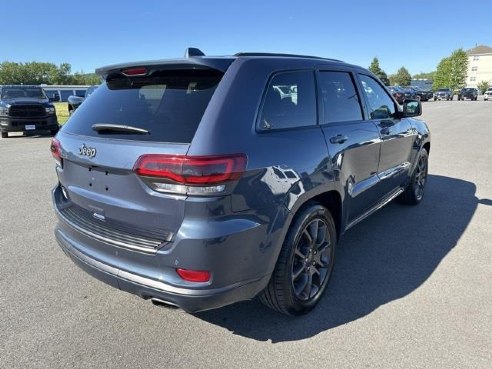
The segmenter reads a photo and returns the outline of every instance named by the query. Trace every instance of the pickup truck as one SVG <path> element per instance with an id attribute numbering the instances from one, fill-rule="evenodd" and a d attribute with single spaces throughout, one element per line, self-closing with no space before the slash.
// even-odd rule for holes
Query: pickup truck
<path id="1" fill-rule="evenodd" d="M 49 100 L 44 91 L 41 87 L 33 85 L 4 85 L 0 87 L 0 130 L 2 138 L 7 138 L 9 132 L 37 133 L 41 131 L 48 131 L 53 135 L 57 134 L 59 127 L 55 107 Z"/>

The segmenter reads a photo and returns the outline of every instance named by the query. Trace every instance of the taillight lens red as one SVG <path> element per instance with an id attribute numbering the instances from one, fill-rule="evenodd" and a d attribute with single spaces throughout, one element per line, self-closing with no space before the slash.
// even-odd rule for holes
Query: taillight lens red
<path id="1" fill-rule="evenodd" d="M 134 172 L 141 176 L 167 179 L 180 184 L 197 185 L 204 185 L 217 184 L 238 179 L 245 171 L 247 160 L 245 154 L 239 154 L 223 156 L 196 156 L 176 155 L 154 154 L 140 156 L 134 167 Z"/>
<path id="2" fill-rule="evenodd" d="M 54 159 L 61 163 L 61 145 L 59 141 L 55 138 L 52 138 L 50 148 L 50 150 Z"/>
<path id="3" fill-rule="evenodd" d="M 183 280 L 191 282 L 207 282 L 209 281 L 211 277 L 211 273 L 208 271 L 191 270 L 179 268 L 177 268 L 176 271 L 177 273 Z"/>

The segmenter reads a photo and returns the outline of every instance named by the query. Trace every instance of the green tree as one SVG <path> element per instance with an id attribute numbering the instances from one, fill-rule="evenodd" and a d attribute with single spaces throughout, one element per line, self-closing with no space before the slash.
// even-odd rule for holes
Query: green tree
<path id="1" fill-rule="evenodd" d="M 17 63 L 9 62 L 3 62 L 0 66 L 0 84 L 10 84 L 14 83 L 16 84 L 22 82 L 22 72 Z"/>
<path id="2" fill-rule="evenodd" d="M 485 94 L 484 93 L 490 86 L 489 82 L 484 80 L 477 84 L 477 87 L 481 94 Z"/>
<path id="3" fill-rule="evenodd" d="M 38 62 L 18 63 L 5 61 L 0 64 L 0 84 L 35 84 L 33 85 L 46 84 L 48 85 L 53 84 L 76 84 L 85 85 L 100 84 L 101 78 L 94 74 L 71 73 L 71 65 L 68 63 L 63 63 L 58 66 L 52 63 L 42 62 Z"/>
<path id="4" fill-rule="evenodd" d="M 374 74 L 387 86 L 389 85 L 389 80 L 385 71 L 380 68 L 379 61 L 377 57 L 374 57 L 368 69 Z"/>
<path id="5" fill-rule="evenodd" d="M 392 85 L 407 86 L 411 85 L 411 79 L 412 79 L 410 74 L 406 68 L 402 66 L 397 72 L 397 73 L 390 76 L 390 81 Z"/>
<path id="6" fill-rule="evenodd" d="M 434 80 L 435 76 L 435 71 L 431 72 L 423 72 L 413 75 L 412 79 L 423 79 Z"/>
<path id="7" fill-rule="evenodd" d="M 448 87 L 454 89 L 465 87 L 466 83 L 468 64 L 468 57 L 465 51 L 461 48 L 456 50 L 448 57 L 443 58 L 439 63 L 436 70 L 433 87 L 435 89 Z"/>

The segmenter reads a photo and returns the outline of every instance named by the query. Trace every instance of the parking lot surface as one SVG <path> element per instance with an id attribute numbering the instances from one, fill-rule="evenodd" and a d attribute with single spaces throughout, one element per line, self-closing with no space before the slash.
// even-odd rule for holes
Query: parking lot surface
<path id="1" fill-rule="evenodd" d="M 242 302 L 228 307 L 195 315 L 154 306 L 149 302 L 107 286 L 79 270 L 63 253 L 54 240 L 53 231 L 56 220 L 51 206 L 50 191 L 56 181 L 54 166 L 49 150 L 50 137 L 11 137 L 0 141 L 0 368 L 261 368 L 491 368 L 492 359 L 492 102 L 476 101 L 423 102 L 423 119 L 427 121 L 432 132 L 429 181 L 424 201 L 419 207 L 408 207 L 392 203 L 349 231 L 339 245 L 333 279 L 319 306 L 308 315 L 296 318 L 285 317 L 266 308 L 257 301 Z"/>

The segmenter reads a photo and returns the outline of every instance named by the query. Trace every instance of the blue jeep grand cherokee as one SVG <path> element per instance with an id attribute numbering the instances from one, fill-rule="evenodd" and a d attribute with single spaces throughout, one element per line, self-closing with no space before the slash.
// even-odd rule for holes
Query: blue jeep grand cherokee
<path id="1" fill-rule="evenodd" d="M 82 104 L 53 140 L 51 148 L 59 181 L 53 192 L 54 207 L 59 218 L 55 233 L 61 248 L 82 269 L 112 286 L 164 304 L 177 306 L 189 312 L 211 309 L 258 296 L 266 305 L 283 313 L 294 315 L 305 313 L 316 305 L 326 288 L 333 269 L 336 245 L 344 232 L 395 198 L 407 204 L 418 204 L 424 196 L 431 134 L 424 122 L 412 118 L 421 114 L 420 101 L 407 99 L 401 107 L 376 77 L 365 69 L 336 60 L 304 56 L 257 53 L 242 53 L 227 57 L 206 57 L 198 49 L 190 49 L 185 58 L 113 65 L 96 70 L 105 81 L 89 100 Z"/>

